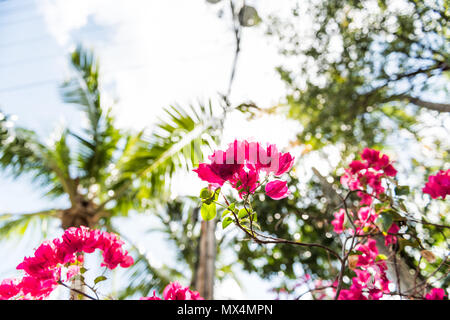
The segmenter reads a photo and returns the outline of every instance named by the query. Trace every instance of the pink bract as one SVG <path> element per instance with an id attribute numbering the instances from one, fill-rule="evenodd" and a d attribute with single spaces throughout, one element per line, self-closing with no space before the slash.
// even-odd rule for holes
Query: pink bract
<path id="1" fill-rule="evenodd" d="M 425 299 L 428 300 L 444 300 L 445 296 L 446 298 L 445 291 L 441 288 L 433 288 L 429 293 L 425 295 Z"/>
<path id="2" fill-rule="evenodd" d="M 209 157 L 210 163 L 200 163 L 198 168 L 194 169 L 200 179 L 207 182 L 213 187 L 221 187 L 228 181 L 233 188 L 237 190 L 241 199 L 244 194 L 253 194 L 260 185 L 261 176 L 264 172 L 268 177 L 271 173 L 275 176 L 280 176 L 290 170 L 293 166 L 295 158 L 289 153 L 283 153 L 278 151 L 277 147 L 273 144 L 269 144 L 265 147 L 257 142 L 240 141 L 236 140 L 232 143 L 230 143 L 225 151 L 217 150 Z M 288 195 L 287 190 L 282 193 L 276 193 L 273 187 L 278 187 L 285 188 L 277 183 L 270 185 L 268 195 L 275 199 L 282 199 Z"/>
<path id="3" fill-rule="evenodd" d="M 188 288 L 190 287 L 184 287 L 176 281 L 167 285 L 163 291 L 163 299 L 166 300 L 204 300 L 197 291 L 193 291 Z M 153 296 L 149 297 L 143 297 L 139 300 L 162 300 L 156 296 L 155 292 L 153 292 Z"/>
<path id="4" fill-rule="evenodd" d="M 61 238 L 43 242 L 35 251 L 34 256 L 24 258 L 23 262 L 18 265 L 17 269 L 25 271 L 25 276 L 20 280 L 15 280 L 15 282 L 7 281 L 2 284 L 0 291 L 0 299 L 9 299 L 13 298 L 22 299 L 42 299 L 47 297 L 57 286 L 59 281 L 65 280 L 66 281 L 78 274 L 80 270 L 80 266 L 84 259 L 82 253 L 90 253 L 98 249 L 103 251 L 103 265 L 111 269 L 115 268 L 119 265 L 125 268 L 131 266 L 134 262 L 132 257 L 122 247 L 124 243 L 114 234 L 90 229 L 83 226 L 77 228 L 67 228 Z M 61 272 L 63 267 L 67 267 L 66 278 L 61 280 Z M 10 286 L 14 283 L 15 287 L 12 292 Z M 15 295 L 10 295 L 15 292 Z"/>
<path id="5" fill-rule="evenodd" d="M 270 182 L 266 185 L 265 190 L 266 195 L 275 200 L 279 200 L 284 198 L 288 196 L 290 192 L 287 186 L 287 181 L 275 180 Z"/>
<path id="6" fill-rule="evenodd" d="M 435 175 L 430 176 L 425 186 L 422 190 L 423 192 L 428 194 L 434 199 L 440 198 L 445 199 L 450 193 L 450 169 L 445 171 L 441 170 Z"/>

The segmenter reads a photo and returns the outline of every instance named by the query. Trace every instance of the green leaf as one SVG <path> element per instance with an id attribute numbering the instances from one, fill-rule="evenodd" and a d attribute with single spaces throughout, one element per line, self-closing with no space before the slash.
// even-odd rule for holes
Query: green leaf
<path id="1" fill-rule="evenodd" d="M 203 188 L 202 190 L 201 188 L 200 194 L 200 198 L 203 199 L 209 199 L 211 197 L 211 193 L 208 188 Z"/>
<path id="2" fill-rule="evenodd" d="M 83 274 L 87 271 L 87 269 L 83 267 L 80 268 L 80 273 Z"/>
<path id="3" fill-rule="evenodd" d="M 228 207 L 228 208 L 230 211 L 234 211 L 235 209 L 235 202 L 231 203 Z"/>
<path id="4" fill-rule="evenodd" d="M 222 214 L 222 218 L 229 214 L 231 211 L 229 210 L 224 210 Z"/>
<path id="5" fill-rule="evenodd" d="M 216 204 L 214 203 L 206 204 L 208 203 L 203 203 L 201 209 L 201 215 L 204 220 L 208 221 L 214 219 L 217 213 L 216 210 Z"/>
<path id="6" fill-rule="evenodd" d="M 258 14 L 256 9 L 252 6 L 244 5 L 240 10 L 238 15 L 240 24 L 245 27 L 249 27 L 254 26 L 261 22 L 261 19 Z"/>
<path id="7" fill-rule="evenodd" d="M 94 279 L 94 283 L 96 284 L 105 280 L 106 280 L 108 279 L 104 276 L 98 276 L 98 277 Z"/>
<path id="8" fill-rule="evenodd" d="M 408 195 L 410 193 L 410 189 L 409 186 L 397 186 L 395 189 L 395 194 L 399 196 L 406 195 Z"/>
<path id="9" fill-rule="evenodd" d="M 376 203 L 375 206 L 375 211 L 378 212 L 383 209 L 389 207 L 390 203 L 388 202 L 383 202 L 381 203 Z"/>
<path id="10" fill-rule="evenodd" d="M 239 210 L 238 214 L 238 218 L 241 219 L 246 216 L 248 215 L 248 213 L 247 209 L 243 208 Z"/>
<path id="11" fill-rule="evenodd" d="M 393 222 L 393 215 L 388 211 L 384 211 L 380 213 L 375 222 L 375 224 L 379 227 L 382 232 L 386 233 L 389 229 L 391 226 Z"/>
<path id="12" fill-rule="evenodd" d="M 383 254 L 379 254 L 376 258 L 376 260 L 374 261 L 387 260 L 387 256 Z"/>
<path id="13" fill-rule="evenodd" d="M 217 201 L 221 190 L 221 188 L 217 188 L 214 192 L 213 197 L 214 201 Z"/>
<path id="14" fill-rule="evenodd" d="M 222 221 L 222 228 L 224 229 L 230 225 L 233 221 L 234 220 L 230 217 L 225 217 Z"/>

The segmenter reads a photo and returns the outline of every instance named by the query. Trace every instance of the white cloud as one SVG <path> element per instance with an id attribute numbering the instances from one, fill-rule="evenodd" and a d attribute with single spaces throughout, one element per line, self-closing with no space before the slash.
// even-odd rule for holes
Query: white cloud
<path id="1" fill-rule="evenodd" d="M 233 34 L 230 21 L 218 18 L 215 13 L 215 6 L 209 5 L 204 0 L 116 1 L 96 0 L 68 0 L 62 1 L 46 0 L 39 3 L 50 31 L 61 45 L 67 48 L 73 47 L 75 39 L 84 39 L 84 43 L 95 48 L 101 60 L 105 83 L 113 86 L 120 101 L 116 109 L 121 125 L 138 128 L 151 124 L 162 107 L 175 103 L 185 104 L 202 99 L 216 98 L 218 93 L 226 91 L 228 84 L 235 47 Z M 277 103 L 283 91 L 283 86 L 274 70 L 279 58 L 275 48 L 269 44 L 261 29 L 246 28 L 243 33 L 242 48 L 232 94 L 233 101 L 251 100 L 263 107 L 271 106 Z M 261 1 L 261 10 L 268 8 L 273 12 L 274 6 L 268 1 Z M 93 29 L 106 27 L 111 26 L 107 32 L 88 32 Z M 81 31 L 86 30 L 85 37 Z"/>

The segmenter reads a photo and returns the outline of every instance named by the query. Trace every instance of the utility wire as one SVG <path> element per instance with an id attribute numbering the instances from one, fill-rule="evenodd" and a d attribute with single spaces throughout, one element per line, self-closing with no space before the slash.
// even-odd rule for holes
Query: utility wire
<path id="1" fill-rule="evenodd" d="M 40 15 L 33 15 L 35 16 L 28 17 L 25 19 L 21 19 L 13 21 L 1 21 L 0 26 L 1 27 L 9 26 L 14 25 L 26 23 L 33 21 L 35 21 L 40 19 L 43 17 Z"/>
<path id="2" fill-rule="evenodd" d="M 8 1 L 0 1 L 0 14 L 3 13 L 8 12 L 8 11 L 3 9 L 13 9 L 9 11 L 12 11 L 19 9 L 26 8 L 35 3 L 35 1 L 33 0 L 23 0 L 20 2 L 32 2 L 27 5 L 26 3 L 24 6 L 24 4 L 13 6 L 12 7 L 7 5 L 8 4 L 12 2 Z M 17 2 L 16 0 L 15 2 Z"/>
<path id="3" fill-rule="evenodd" d="M 65 80 L 64 79 L 58 78 L 54 77 L 56 78 L 45 79 L 45 80 L 34 81 L 27 83 L 8 87 L 0 88 L 0 93 L 8 93 L 36 87 L 43 86 L 51 84 L 53 85 L 61 83 Z M 114 72 L 126 70 L 131 70 L 143 68 L 144 64 L 137 64 L 139 65 L 134 65 L 121 67 L 104 71 L 102 74 L 108 74 Z"/>
<path id="4" fill-rule="evenodd" d="M 54 39 L 53 35 L 48 34 L 44 34 L 46 35 L 42 35 L 27 39 L 22 39 L 18 41 L 18 40 L 8 42 L 0 43 L 0 48 L 7 48 L 12 46 L 16 46 L 29 43 L 32 42 L 37 42 L 48 38 L 49 39 Z M 120 22 L 114 23 L 112 24 L 85 28 L 85 30 L 80 30 L 78 33 L 81 35 L 100 33 L 112 30 L 109 28 L 115 28 L 124 24 L 124 20 Z"/>

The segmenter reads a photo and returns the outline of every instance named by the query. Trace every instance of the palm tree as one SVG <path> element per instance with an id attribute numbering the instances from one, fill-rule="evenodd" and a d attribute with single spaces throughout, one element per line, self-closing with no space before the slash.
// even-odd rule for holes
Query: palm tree
<path id="1" fill-rule="evenodd" d="M 187 111 L 177 105 L 165 109 L 166 120 L 160 119 L 151 135 L 145 129 L 138 132 L 129 131 L 117 128 L 110 107 L 105 107 L 102 102 L 99 79 L 99 63 L 93 52 L 80 46 L 71 54 L 71 62 L 74 72 L 74 76 L 61 86 L 62 99 L 67 103 L 77 105 L 87 119 L 87 124 L 79 133 L 67 127 L 60 131 L 56 139 L 47 144 L 33 131 L 18 127 L 12 129 L 8 124 L 8 116 L 1 117 L 0 124 L 0 167 L 11 173 L 14 178 L 27 174 L 31 176 L 34 183 L 44 190 L 44 196 L 50 199 L 68 197 L 68 206 L 64 208 L 53 208 L 38 212 L 14 215 L 8 214 L 0 214 L 0 237 L 11 236 L 27 229 L 31 221 L 36 220 L 60 219 L 62 228 L 76 227 L 83 225 L 89 227 L 104 227 L 114 232 L 111 220 L 118 216 L 126 216 L 133 210 L 142 211 L 168 199 L 171 179 L 177 169 L 192 168 L 197 159 L 201 157 L 201 148 L 208 147 L 215 141 L 214 128 L 217 122 L 213 115 L 211 102 L 207 105 L 190 106 Z M 142 272 L 153 275 L 152 280 L 140 288 L 141 294 L 146 294 L 152 286 L 160 290 L 168 283 L 170 273 L 164 273 L 152 267 L 146 258 L 136 250 L 138 255 L 134 273 L 136 277 Z"/>

